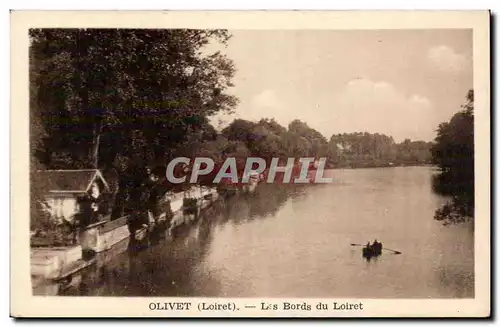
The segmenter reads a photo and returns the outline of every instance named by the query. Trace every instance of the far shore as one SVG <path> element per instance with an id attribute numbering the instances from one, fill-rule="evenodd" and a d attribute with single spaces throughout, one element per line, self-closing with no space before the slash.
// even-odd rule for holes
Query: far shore
<path id="1" fill-rule="evenodd" d="M 403 165 L 383 166 L 369 166 L 349 167 L 334 167 L 324 168 L 327 170 L 345 170 L 366 169 L 372 169 L 391 168 L 406 168 L 427 167 L 434 168 L 438 169 L 438 166 L 431 164 L 420 164 L 422 165 L 416 164 L 412 164 L 414 165 Z"/>

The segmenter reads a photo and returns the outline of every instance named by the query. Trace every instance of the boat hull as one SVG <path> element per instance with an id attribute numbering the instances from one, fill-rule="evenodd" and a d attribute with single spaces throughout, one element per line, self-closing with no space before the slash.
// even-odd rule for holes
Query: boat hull
<path id="1" fill-rule="evenodd" d="M 380 249 L 376 249 L 364 247 L 362 250 L 363 257 L 367 258 L 376 257 L 382 254 L 382 250 Z"/>

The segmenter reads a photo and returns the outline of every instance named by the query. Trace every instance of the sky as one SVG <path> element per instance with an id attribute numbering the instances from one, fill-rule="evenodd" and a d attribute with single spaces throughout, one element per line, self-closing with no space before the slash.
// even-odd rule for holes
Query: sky
<path id="1" fill-rule="evenodd" d="M 221 51 L 234 61 L 237 71 L 233 80 L 235 85 L 228 92 L 237 96 L 240 101 L 233 115 L 218 115 L 211 120 L 218 128 L 223 127 L 236 118 L 258 121 L 262 118 L 273 118 L 285 127 L 294 119 L 300 119 L 319 131 L 328 139 L 332 134 L 358 132 L 381 133 L 391 136 L 398 142 L 406 139 L 432 141 L 439 123 L 450 119 L 453 114 L 459 110 L 468 90 L 472 88 L 472 30 L 278 30 L 274 31 L 258 30 L 233 30 L 228 46 Z"/>

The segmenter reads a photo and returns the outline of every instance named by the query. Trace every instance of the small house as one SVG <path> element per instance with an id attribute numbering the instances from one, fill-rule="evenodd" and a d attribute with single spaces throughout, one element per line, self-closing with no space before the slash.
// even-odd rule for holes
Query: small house
<path id="1" fill-rule="evenodd" d="M 59 222 L 65 221 L 72 222 L 76 214 L 81 213 L 81 207 L 84 198 L 86 203 L 91 203 L 92 211 L 97 211 L 98 200 L 111 192 L 110 187 L 100 171 L 96 169 L 82 169 L 80 170 L 46 170 L 38 171 L 38 179 L 42 185 L 38 185 L 42 190 L 46 204 L 46 209 L 50 214 L 52 218 Z"/>

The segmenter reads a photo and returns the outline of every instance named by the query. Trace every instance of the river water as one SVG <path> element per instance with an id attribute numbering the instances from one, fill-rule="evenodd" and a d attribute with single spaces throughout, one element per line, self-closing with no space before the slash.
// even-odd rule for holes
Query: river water
<path id="1" fill-rule="evenodd" d="M 392 168 L 345 170 L 331 170 L 327 173 L 334 178 L 334 183 L 308 186 L 259 185 L 255 194 L 247 196 L 237 196 L 218 203 L 204 213 L 191 227 L 178 230 L 174 238 L 163 237 L 141 251 L 127 251 L 127 242 L 108 253 L 99 255 L 97 265 L 80 272 L 66 287 L 58 286 L 58 295 L 129 296 L 257 297 L 410 298 L 449 298 L 474 296 L 474 234 L 472 224 L 445 225 L 433 219 L 434 211 L 447 200 L 432 192 L 431 179 L 434 170 L 430 167 L 399 167 Z M 361 256 L 361 248 L 350 243 L 366 243 L 375 239 L 382 241 L 385 247 L 402 252 L 399 256 L 386 249 L 380 257 L 368 261 Z"/>

